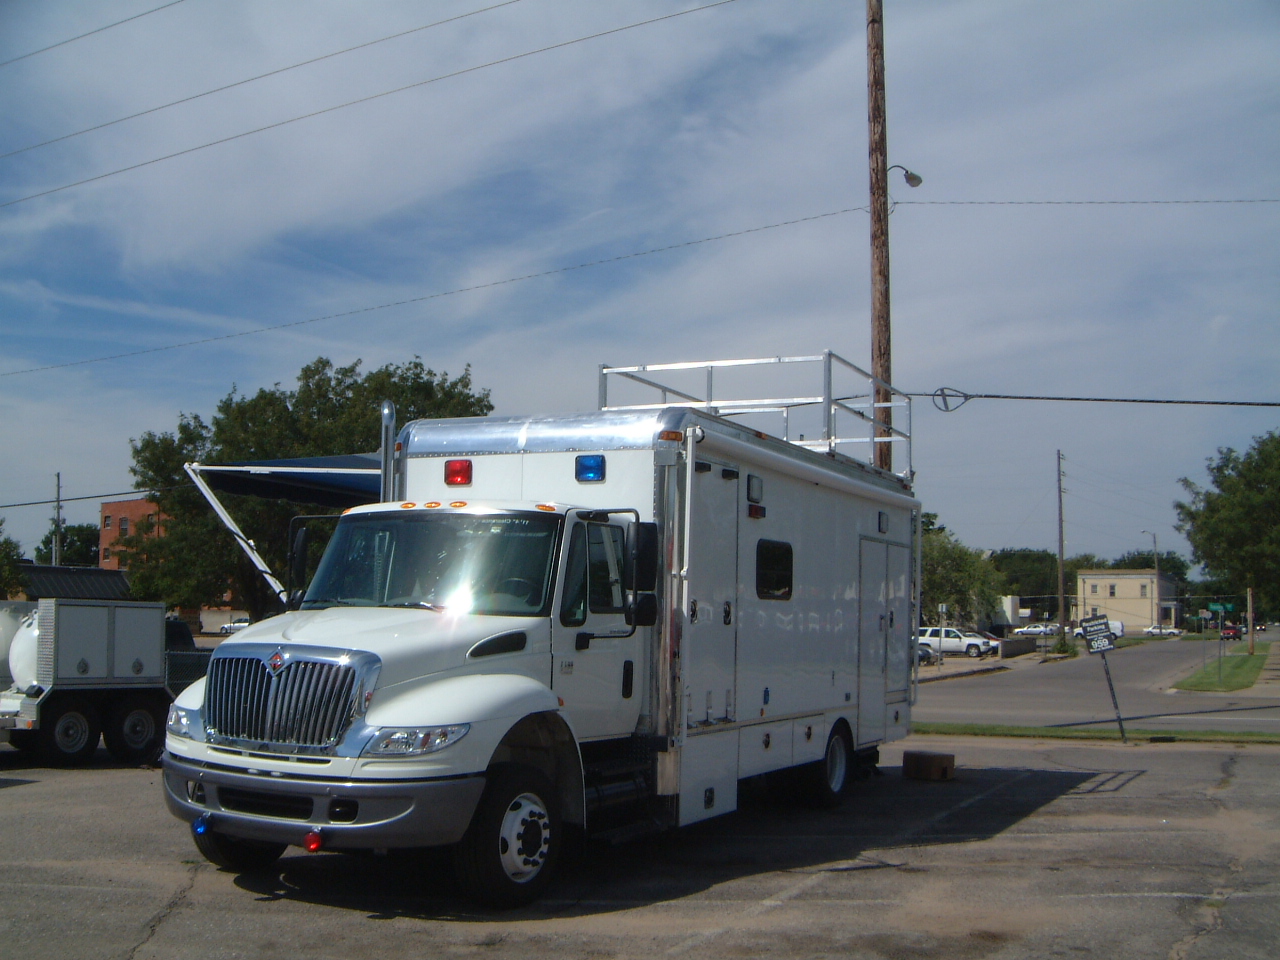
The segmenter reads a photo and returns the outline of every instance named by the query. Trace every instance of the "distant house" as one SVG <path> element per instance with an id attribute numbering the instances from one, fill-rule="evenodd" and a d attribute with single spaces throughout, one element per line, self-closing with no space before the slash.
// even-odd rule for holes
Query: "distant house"
<path id="1" fill-rule="evenodd" d="M 150 521 L 153 525 L 162 518 L 156 504 L 146 499 L 132 499 L 102 503 L 100 507 L 100 526 L 99 567 L 108 570 L 122 570 L 120 552 L 115 546 L 118 540 L 136 533 L 141 522 Z"/>
<path id="2" fill-rule="evenodd" d="M 1164 573 L 1159 574 L 1158 583 L 1155 569 L 1118 570 L 1114 569 L 1078 570 L 1076 597 L 1076 610 L 1078 618 L 1104 614 L 1110 619 L 1122 621 L 1131 633 L 1159 623 L 1176 627 L 1181 619 L 1181 608 L 1176 599 L 1176 582 Z"/>

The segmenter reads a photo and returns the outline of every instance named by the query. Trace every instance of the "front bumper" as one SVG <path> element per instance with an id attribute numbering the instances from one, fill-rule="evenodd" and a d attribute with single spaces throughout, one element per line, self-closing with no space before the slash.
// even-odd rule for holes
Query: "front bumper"
<path id="1" fill-rule="evenodd" d="M 223 766 L 190 761 L 166 753 L 164 760 L 164 789 L 167 806 L 173 815 L 190 823 L 208 814 L 216 831 L 235 837 L 300 845 L 308 832 L 320 831 L 326 848 L 357 849 L 441 846 L 459 842 L 466 830 L 486 784 L 483 775 L 422 780 L 380 781 L 268 776 L 239 772 Z"/>

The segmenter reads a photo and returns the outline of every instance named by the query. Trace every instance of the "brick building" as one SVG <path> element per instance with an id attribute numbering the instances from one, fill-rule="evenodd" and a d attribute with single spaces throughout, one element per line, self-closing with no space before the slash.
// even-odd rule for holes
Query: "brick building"
<path id="1" fill-rule="evenodd" d="M 146 499 L 132 499 L 102 503 L 100 507 L 99 567 L 111 570 L 121 570 L 119 554 L 114 547 L 117 540 L 137 532 L 138 526 L 141 522 L 148 520 L 154 523 L 159 516 L 157 504 Z"/>

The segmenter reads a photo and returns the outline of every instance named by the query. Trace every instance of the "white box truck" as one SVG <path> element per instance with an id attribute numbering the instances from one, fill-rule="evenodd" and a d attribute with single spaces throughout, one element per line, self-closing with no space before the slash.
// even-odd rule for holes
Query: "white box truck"
<path id="1" fill-rule="evenodd" d="M 681 826 L 735 810 L 740 779 L 793 768 L 820 802 L 835 802 L 880 745 L 909 732 L 919 508 L 906 479 L 833 451 L 812 451 L 701 410 L 664 404 L 571 417 L 412 421 L 401 430 L 386 468 L 388 497 L 343 514 L 305 594 L 294 595 L 291 611 L 254 624 L 216 648 L 205 679 L 190 686 L 170 708 L 164 770 L 165 797 L 172 814 L 191 823 L 196 846 L 213 863 L 240 870 L 268 868 L 290 844 L 314 850 L 454 846 L 458 879 L 470 897 L 501 906 L 533 900 L 550 878 L 568 825 L 598 836 Z"/>

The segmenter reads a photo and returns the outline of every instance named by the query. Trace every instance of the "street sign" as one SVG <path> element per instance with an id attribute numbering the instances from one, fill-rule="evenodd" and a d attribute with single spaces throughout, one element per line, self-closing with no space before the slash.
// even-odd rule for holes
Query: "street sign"
<path id="1" fill-rule="evenodd" d="M 1081 619 L 1080 625 L 1085 641 L 1087 650 L 1090 654 L 1097 653 L 1103 653 L 1116 649 L 1108 618 L 1105 614 Z"/>
<path id="2" fill-rule="evenodd" d="M 1229 603 L 1225 604 L 1221 603 L 1209 603 L 1208 606 L 1209 610 L 1221 613 L 1222 612 L 1234 612 L 1235 608 L 1235 604 Z"/>
<path id="3" fill-rule="evenodd" d="M 1108 618 L 1105 614 L 1081 619 L 1080 626 L 1089 654 L 1100 653 L 1102 661 L 1122 740 L 1127 743 L 1127 737 L 1124 729 L 1122 717 L 1105 653 L 1116 649 Z"/>

